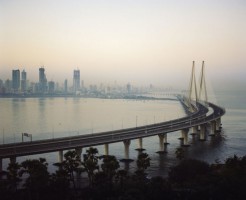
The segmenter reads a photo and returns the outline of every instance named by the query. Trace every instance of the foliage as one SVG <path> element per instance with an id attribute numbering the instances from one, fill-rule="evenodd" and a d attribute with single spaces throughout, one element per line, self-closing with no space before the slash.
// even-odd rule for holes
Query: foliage
<path id="1" fill-rule="evenodd" d="M 48 164 L 44 158 L 38 158 L 40 159 L 27 160 L 21 163 L 21 168 L 19 173 L 21 177 L 25 174 L 27 177 L 24 184 L 24 187 L 28 190 L 29 198 L 33 198 L 34 195 L 38 197 L 43 194 L 43 192 L 47 189 L 49 185 L 49 181 L 50 177 L 49 172 L 48 173 L 47 168 Z"/>
<path id="2" fill-rule="evenodd" d="M 104 172 L 106 176 L 108 181 L 111 183 L 112 183 L 112 180 L 115 175 L 116 175 L 117 171 L 120 166 L 118 161 L 117 160 L 115 156 L 108 155 L 103 157 L 103 163 L 101 164 L 101 168 L 103 172 Z"/>
<path id="3" fill-rule="evenodd" d="M 8 184 L 7 184 L 10 190 L 15 191 L 17 190 L 18 183 L 21 181 L 19 174 L 19 172 L 21 165 L 19 163 L 15 162 L 10 162 L 7 168 L 7 173 L 8 171 L 7 176 Z"/>
<path id="4" fill-rule="evenodd" d="M 148 155 L 147 153 L 142 153 L 138 155 L 137 163 L 137 167 L 139 171 L 145 171 L 150 165 L 150 160 L 151 160 Z"/>
<path id="5" fill-rule="evenodd" d="M 229 199 L 246 199 L 245 183 L 246 181 L 246 156 L 242 157 L 234 156 L 226 159 L 224 163 L 218 163 L 210 165 L 205 162 L 191 159 L 187 160 L 183 160 L 176 166 L 171 168 L 168 178 L 158 177 L 154 177 L 147 180 L 145 171 L 151 163 L 148 154 L 139 154 L 137 162 L 137 170 L 135 174 L 129 175 L 127 171 L 119 168 L 119 163 L 114 156 L 104 156 L 102 162 L 100 171 L 98 163 L 97 149 L 93 148 L 89 148 L 86 152 L 82 166 L 90 178 L 91 183 L 90 187 L 75 188 L 70 186 L 71 181 L 75 181 L 74 176 L 75 173 L 80 174 L 81 168 L 80 160 L 75 151 L 68 151 L 64 156 L 64 162 L 55 164 L 58 168 L 57 171 L 50 176 L 47 170 L 48 165 L 45 159 L 26 160 L 20 164 L 12 162 L 9 165 L 6 172 L 1 172 L 0 181 L 0 192 L 1 200 L 10 199 L 64 199 L 68 200 L 73 199 L 89 199 L 93 200 L 102 199 L 117 199 L 122 200 L 134 199 L 148 200 L 175 199 L 179 200 L 184 199 Z M 20 177 L 24 177 L 23 181 L 24 183 L 23 188 L 18 188 Z"/>
<path id="6" fill-rule="evenodd" d="M 187 159 L 189 160 L 182 160 L 179 165 L 176 166 L 171 168 L 169 174 L 169 180 L 172 182 L 180 184 L 185 184 L 195 182 L 202 176 L 206 176 L 210 171 L 210 165 L 205 162 L 197 160 L 191 159 Z"/>
<path id="7" fill-rule="evenodd" d="M 82 162 L 82 166 L 83 166 L 85 171 L 86 171 L 88 175 L 90 187 L 91 186 L 94 184 L 95 176 L 95 172 L 98 172 L 99 168 L 98 162 L 98 158 L 97 153 L 98 155 L 98 150 L 96 148 L 90 147 L 90 148 L 86 150 L 86 154 L 84 156 L 84 161 Z"/>
<path id="8" fill-rule="evenodd" d="M 81 167 L 81 162 L 80 157 L 75 150 L 71 151 L 67 151 L 64 155 L 64 160 L 60 163 L 53 164 L 58 167 L 58 169 L 55 174 L 54 173 L 52 177 L 53 182 L 56 186 L 64 189 L 65 187 L 69 185 L 69 182 L 72 182 L 74 189 L 76 189 L 75 179 L 74 175 L 76 174 L 74 173 L 81 174 L 83 170 Z"/>
<path id="9" fill-rule="evenodd" d="M 136 177 L 138 181 L 145 181 L 147 173 L 146 175 L 145 171 L 150 165 L 150 159 L 147 153 L 141 153 L 138 155 L 137 164 L 137 170 L 135 171 Z"/>

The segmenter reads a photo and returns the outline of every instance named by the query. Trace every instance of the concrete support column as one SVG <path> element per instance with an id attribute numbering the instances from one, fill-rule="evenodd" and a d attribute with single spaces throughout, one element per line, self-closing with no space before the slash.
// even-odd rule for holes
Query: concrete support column
<path id="1" fill-rule="evenodd" d="M 183 144 L 184 146 L 188 146 L 188 135 L 189 129 L 185 129 L 181 130 L 183 140 Z"/>
<path id="2" fill-rule="evenodd" d="M 138 148 L 134 150 L 140 151 L 138 152 L 141 152 L 145 150 L 143 147 L 143 138 L 139 138 L 137 139 L 138 147 Z"/>
<path id="3" fill-rule="evenodd" d="M 140 138 L 138 140 L 138 147 L 139 149 L 143 149 L 143 140 L 144 139 Z"/>
<path id="4" fill-rule="evenodd" d="M 79 148 L 75 148 L 75 150 L 81 161 L 82 149 L 81 147 L 77 147 Z"/>
<path id="5" fill-rule="evenodd" d="M 158 134 L 159 138 L 159 151 L 156 152 L 161 154 L 164 153 L 168 152 L 167 151 L 167 142 L 165 146 L 164 143 L 165 142 L 167 141 L 166 133 L 161 133 L 163 134 Z"/>
<path id="6" fill-rule="evenodd" d="M 219 131 L 220 130 L 221 122 L 221 118 L 217 118 L 219 119 L 216 119 L 216 131 Z"/>
<path id="7" fill-rule="evenodd" d="M 124 140 L 123 143 L 124 143 L 125 151 L 125 159 L 129 159 L 129 149 L 131 141 L 129 140 Z"/>
<path id="8" fill-rule="evenodd" d="M 193 126 L 192 129 L 192 134 L 197 134 L 198 130 L 198 126 Z"/>
<path id="9" fill-rule="evenodd" d="M 184 139 L 184 130 L 181 130 L 181 135 L 180 139 Z"/>
<path id="10" fill-rule="evenodd" d="M 164 134 L 158 134 L 159 138 L 159 150 L 160 152 L 164 151 Z"/>
<path id="11" fill-rule="evenodd" d="M 205 124 L 201 125 L 200 126 L 200 139 L 201 141 L 205 141 L 205 133 L 206 129 L 204 128 L 206 128 Z"/>
<path id="12" fill-rule="evenodd" d="M 110 155 L 109 154 L 109 144 L 104 144 L 104 151 L 106 156 Z"/>
<path id="13" fill-rule="evenodd" d="M 59 163 L 63 162 L 63 150 L 60 150 L 58 153 L 58 161 Z"/>
<path id="14" fill-rule="evenodd" d="M 211 121 L 210 123 L 211 127 L 211 131 L 210 135 L 212 136 L 215 135 L 216 131 L 216 121 Z"/>

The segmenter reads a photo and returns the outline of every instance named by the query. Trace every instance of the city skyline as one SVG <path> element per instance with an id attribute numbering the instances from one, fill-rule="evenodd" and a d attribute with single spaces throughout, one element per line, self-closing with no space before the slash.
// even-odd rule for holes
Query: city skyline
<path id="1" fill-rule="evenodd" d="M 49 73 L 48 79 L 62 82 L 67 78 L 69 83 L 73 79 L 66 76 L 75 68 L 79 68 L 86 83 L 101 82 L 130 82 L 140 85 L 147 82 L 156 85 L 166 85 L 179 86 L 180 82 L 187 81 L 183 78 L 189 76 L 192 60 L 196 61 L 197 71 L 200 71 L 202 60 L 206 61 L 206 72 L 212 81 L 227 88 L 228 84 L 241 85 L 245 84 L 244 77 L 246 73 L 245 69 L 246 61 L 245 57 L 246 47 L 246 26 L 244 22 L 246 18 L 246 3 L 240 0 L 230 1 L 197 1 L 191 0 L 183 2 L 177 1 L 84 1 L 41 1 L 3 1 L 0 4 L 0 32 L 0 71 L 1 77 L 11 77 L 10 70 L 17 68 L 28 71 L 30 80 L 36 80 L 38 76 L 35 71 L 41 66 L 45 66 Z M 178 81 L 172 77 L 178 77 Z"/>
<path id="2" fill-rule="evenodd" d="M 0 76 L 0 95 L 6 96 L 17 95 L 25 96 L 40 95 L 78 95 L 90 96 L 105 97 L 105 95 L 114 95 L 115 98 L 118 95 L 140 93 L 149 91 L 160 90 L 168 92 L 171 92 L 171 88 L 174 91 L 172 87 L 157 87 L 152 85 L 151 83 L 139 86 L 137 85 L 133 85 L 129 82 L 121 84 L 118 84 L 117 81 L 111 84 L 105 83 L 95 84 L 97 83 L 89 84 L 85 84 L 84 80 L 80 78 L 80 69 L 73 69 L 73 80 L 70 84 L 66 78 L 63 82 L 64 83 L 60 83 L 55 80 L 51 80 L 47 79 L 46 75 L 46 71 L 44 65 L 37 70 L 38 75 L 38 79 L 31 81 L 27 78 L 29 73 L 24 70 L 16 69 L 12 69 L 12 78 L 7 79 L 3 80 Z"/>
<path id="3" fill-rule="evenodd" d="M 0 77 L 1 81 L 6 84 L 6 82 L 11 81 L 13 85 L 13 82 L 15 79 L 12 73 L 19 72 L 19 77 L 18 79 L 19 85 L 17 88 L 22 90 L 22 85 L 25 89 L 27 83 L 32 84 L 36 83 L 37 84 L 41 85 L 41 88 L 43 84 L 49 85 L 47 84 L 50 82 L 54 82 L 54 83 L 62 85 L 63 86 L 58 86 L 64 88 L 70 87 L 71 91 L 82 90 L 87 87 L 104 85 L 104 87 L 109 86 L 116 87 L 120 86 L 121 88 L 124 84 L 124 86 L 129 87 L 128 85 L 131 85 L 131 81 L 120 83 L 119 84 L 116 80 L 111 82 L 107 82 L 105 83 L 99 80 L 94 82 L 87 83 L 85 84 L 83 77 L 80 77 L 80 71 L 78 68 L 72 70 L 70 75 L 65 79 L 60 82 L 58 80 L 50 79 L 46 77 L 50 75 L 48 73 L 46 76 L 46 67 L 42 66 L 36 69 L 36 79 L 33 78 L 33 76 L 30 80 L 28 75 L 26 75 L 30 73 L 24 69 L 20 68 L 16 68 L 9 71 L 9 73 L 12 76 L 4 79 L 4 77 Z M 134 85 L 137 87 L 153 87 L 153 83 L 144 83 L 146 84 L 138 85 Z M 167 89 L 169 87 L 165 86 L 159 87 L 156 85 L 154 85 L 160 89 L 163 88 Z M 11 88 L 14 89 L 14 86 L 12 85 Z M 69 78 L 72 81 L 68 81 Z M 26 81 L 25 83 L 22 81 Z"/>

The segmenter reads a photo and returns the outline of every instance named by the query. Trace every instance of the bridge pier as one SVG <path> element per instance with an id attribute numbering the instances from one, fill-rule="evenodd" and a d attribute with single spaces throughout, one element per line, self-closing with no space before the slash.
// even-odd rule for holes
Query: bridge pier
<path id="1" fill-rule="evenodd" d="M 189 129 L 182 129 L 181 132 L 183 140 L 183 145 L 181 145 L 186 147 L 189 146 L 188 141 L 188 135 Z"/>
<path id="2" fill-rule="evenodd" d="M 125 155 L 125 160 L 127 160 L 125 161 L 130 160 L 129 157 L 129 149 L 131 141 L 129 140 L 125 140 L 123 141 L 124 145 Z"/>
<path id="3" fill-rule="evenodd" d="M 221 126 L 221 118 L 217 118 L 219 119 L 216 119 L 216 131 L 218 131 L 219 133 Z"/>
<path id="4" fill-rule="evenodd" d="M 107 157 L 109 154 L 109 144 L 104 144 L 104 152 L 106 153 L 104 153 Z"/>
<path id="5" fill-rule="evenodd" d="M 165 149 L 166 150 L 164 143 L 164 139 L 166 142 L 165 136 L 166 138 L 166 133 L 161 133 L 163 134 L 158 134 L 159 138 L 159 151 L 156 153 L 166 153 Z"/>
<path id="6" fill-rule="evenodd" d="M 79 157 L 79 158 L 81 162 L 82 149 L 81 147 L 77 147 L 79 148 L 75 148 L 75 150 L 77 154 Z"/>
<path id="7" fill-rule="evenodd" d="M 211 121 L 210 123 L 211 127 L 211 131 L 210 136 L 214 136 L 216 133 L 216 121 Z"/>
<path id="8" fill-rule="evenodd" d="M 198 126 L 194 126 L 192 127 L 192 131 L 191 135 L 196 135 L 198 132 Z"/>
<path id="9" fill-rule="evenodd" d="M 167 141 L 167 133 L 164 133 L 164 145 L 168 145 L 169 143 Z"/>
<path id="10" fill-rule="evenodd" d="M 143 142 L 142 138 L 140 138 L 138 139 L 139 149 L 144 149 L 142 148 L 143 146 Z"/>
<path id="11" fill-rule="evenodd" d="M 138 148 L 134 150 L 140 151 L 144 151 L 145 149 L 143 147 L 143 138 L 138 138 L 137 142 L 138 140 Z"/>
<path id="12" fill-rule="evenodd" d="M 58 153 L 58 161 L 59 163 L 63 162 L 63 150 L 60 150 Z"/>
<path id="13" fill-rule="evenodd" d="M 206 139 L 205 138 L 206 126 L 207 125 L 204 124 L 200 125 L 200 141 L 205 141 Z"/>

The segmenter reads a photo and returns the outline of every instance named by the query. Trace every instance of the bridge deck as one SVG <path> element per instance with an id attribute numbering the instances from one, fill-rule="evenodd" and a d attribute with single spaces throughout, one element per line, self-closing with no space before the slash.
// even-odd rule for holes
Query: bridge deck
<path id="1" fill-rule="evenodd" d="M 29 142 L 16 143 L 0 145 L 0 158 L 6 158 L 45 153 L 57 151 L 61 150 L 72 149 L 80 147 L 86 147 L 99 145 L 103 144 L 114 143 L 126 140 L 141 138 L 152 136 L 163 133 L 168 133 L 183 129 L 188 128 L 195 126 L 204 124 L 217 119 L 225 114 L 225 110 L 222 108 L 211 103 L 208 105 L 213 109 L 213 113 L 207 116 L 208 110 L 206 107 L 199 103 L 196 104 L 197 111 L 188 115 L 188 116 L 173 120 L 170 121 L 132 128 L 118 130 L 77 136 L 65 137 L 53 139 L 41 140 Z"/>

